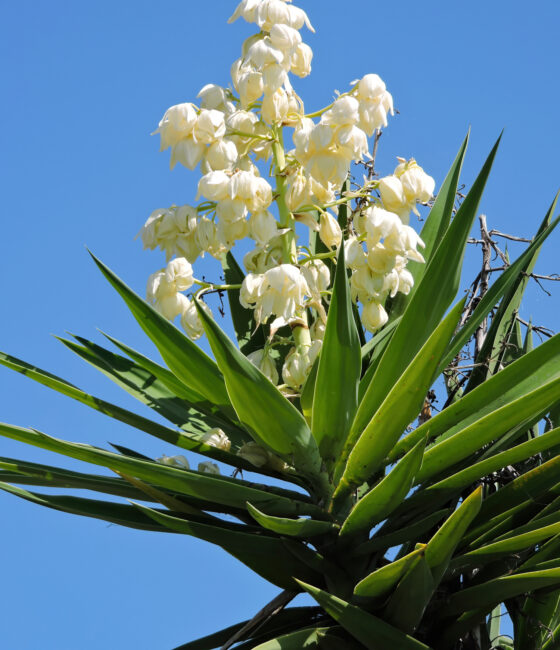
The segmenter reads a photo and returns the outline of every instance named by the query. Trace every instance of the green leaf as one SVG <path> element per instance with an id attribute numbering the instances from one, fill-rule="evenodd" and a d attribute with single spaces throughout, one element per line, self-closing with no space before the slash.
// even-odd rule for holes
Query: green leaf
<path id="1" fill-rule="evenodd" d="M 378 568 L 360 581 L 354 588 L 354 594 L 356 597 L 370 600 L 380 600 L 389 593 L 402 578 L 418 558 L 424 554 L 426 545 L 422 545 L 410 553 L 390 563 Z"/>
<path id="2" fill-rule="evenodd" d="M 377 551 L 391 548 L 409 542 L 418 542 L 423 535 L 429 531 L 447 515 L 449 514 L 449 508 L 444 508 L 433 513 L 415 522 L 400 528 L 395 532 L 383 535 L 376 534 L 368 541 L 361 544 L 353 551 L 353 555 L 360 556 L 369 555 Z"/>
<path id="3" fill-rule="evenodd" d="M 68 513 L 102 520 L 132 528 L 160 532 L 166 532 L 165 527 L 156 523 L 133 507 L 129 505 L 82 498 L 81 497 L 39 494 L 15 487 L 6 483 L 0 483 L 0 490 L 7 492 L 41 506 Z"/>
<path id="4" fill-rule="evenodd" d="M 481 418 L 453 436 L 435 444 L 426 450 L 422 466 L 416 478 L 418 483 L 428 480 L 446 470 L 462 460 L 467 458 L 483 446 L 498 438 L 514 428 L 522 429 L 532 425 L 536 417 L 540 417 L 547 412 L 548 408 L 560 398 L 560 378 L 543 385 L 535 390 L 507 405 Z"/>
<path id="5" fill-rule="evenodd" d="M 361 370 L 361 352 L 360 343 L 352 311 L 352 305 L 344 256 L 344 246 L 340 245 L 338 259 L 333 286 L 333 292 L 328 314 L 325 334 L 319 361 L 313 401 L 311 430 L 319 448 L 320 453 L 328 471 L 332 468 L 345 441 L 357 408 L 358 388 Z"/>
<path id="6" fill-rule="evenodd" d="M 298 584 L 308 592 L 330 616 L 334 619 L 355 638 L 371 650 L 380 650 L 380 648 L 397 648 L 401 650 L 429 650 L 426 645 L 411 637 L 380 619 L 345 601 L 318 588 L 297 580 Z"/>
<path id="7" fill-rule="evenodd" d="M 430 568 L 424 556 L 419 556 L 401 580 L 392 594 L 383 612 L 383 619 L 408 634 L 413 634 L 417 628 L 424 614 L 426 608 L 433 594 L 435 585 Z"/>
<path id="8" fill-rule="evenodd" d="M 249 439 L 245 433 L 215 413 L 216 407 L 205 401 L 200 397 L 194 402 L 183 395 L 189 391 L 166 369 L 159 367 L 176 380 L 179 389 L 178 393 L 174 393 L 156 376 L 144 367 L 125 357 L 116 354 L 84 338 L 74 336 L 81 345 L 59 337 L 55 337 L 72 351 L 102 372 L 134 397 L 189 433 L 200 436 L 210 429 L 216 427 L 222 428 L 234 443 L 241 445 Z"/>
<path id="9" fill-rule="evenodd" d="M 450 438 L 460 431 L 475 423 L 483 417 L 511 403 L 542 385 L 560 377 L 560 335 L 556 335 L 516 361 L 469 393 L 420 426 L 397 443 L 388 456 L 388 461 L 393 462 L 426 435 L 429 441 L 439 437 L 443 440 Z"/>
<path id="10" fill-rule="evenodd" d="M 424 442 L 420 441 L 392 470 L 392 471 L 357 502 L 344 522 L 340 532 L 341 536 L 350 535 L 369 530 L 375 525 L 387 517 L 402 501 L 406 496 L 411 488 L 414 477 L 421 466 L 424 449 Z"/>
<path id="11" fill-rule="evenodd" d="M 340 643 L 345 643 L 344 648 L 348 647 L 348 650 L 354 650 L 355 646 L 352 644 L 348 645 L 346 640 L 342 641 L 339 635 L 334 633 L 335 627 L 319 627 L 315 628 L 307 628 L 286 634 L 256 646 L 251 646 L 252 650 L 291 650 L 314 649 L 334 650 L 341 648 Z M 329 645 L 331 640 L 334 645 Z"/>
<path id="12" fill-rule="evenodd" d="M 434 370 L 454 330 L 463 308 L 463 301 L 460 301 L 438 326 L 392 388 L 363 431 L 359 430 L 362 420 L 361 414 L 368 411 L 368 395 L 366 395 L 360 406 L 350 434 L 347 447 L 349 454 L 347 464 L 337 489 L 338 493 L 346 491 L 353 485 L 358 485 L 369 478 L 380 466 L 407 426 L 419 413 L 428 389 L 432 385 Z"/>
<path id="13" fill-rule="evenodd" d="M 303 416 L 258 369 L 239 351 L 211 317 L 197 305 L 199 315 L 218 365 L 224 376 L 229 397 L 241 422 L 251 434 L 255 441 L 281 456 L 288 462 L 293 463 L 299 471 L 312 476 L 318 474 L 320 467 L 320 459 L 317 447 Z"/>
<path id="14" fill-rule="evenodd" d="M 254 311 L 242 306 L 239 299 L 240 293 L 240 289 L 228 289 L 227 292 L 232 321 L 240 350 L 246 355 L 258 349 L 264 348 L 265 342 L 265 335 L 262 326 L 258 325 L 254 318 Z M 240 284 L 244 281 L 245 275 L 230 251 L 222 257 L 221 261 L 225 280 L 227 284 Z"/>
<path id="15" fill-rule="evenodd" d="M 482 488 L 479 487 L 467 497 L 455 512 L 447 519 L 427 544 L 425 551 L 425 558 L 434 578 L 435 586 L 437 586 L 443 575 L 456 548 L 467 530 L 479 512 L 482 504 Z"/>
<path id="16" fill-rule="evenodd" d="M 411 503 L 434 503 L 436 494 L 439 500 L 441 495 L 445 495 L 445 498 L 449 497 L 483 477 L 487 476 L 500 469 L 527 459 L 548 449 L 560 443 L 560 427 L 538 437 L 516 446 L 480 462 L 472 464 L 460 471 L 455 472 L 448 477 L 420 491 L 411 499 Z"/>
<path id="17" fill-rule="evenodd" d="M 158 486 L 172 490 L 177 493 L 239 508 L 245 511 L 247 500 L 269 512 L 279 516 L 324 514 L 320 508 L 299 499 L 304 496 L 295 492 L 267 486 L 252 487 L 252 484 L 235 479 L 171 467 L 155 462 L 150 462 L 124 456 L 86 445 L 68 442 L 52 437 L 40 432 L 0 423 L 0 435 L 94 464 L 103 466 L 141 479 Z"/>
<path id="18" fill-rule="evenodd" d="M 448 172 L 422 229 L 420 235 L 426 246 L 423 252 L 425 259 L 429 261 L 443 238 L 450 224 L 453 210 L 457 195 L 457 188 L 463 162 L 469 139 L 469 133 L 467 133 L 452 165 Z M 426 270 L 426 265 L 415 262 L 410 262 L 408 268 L 414 279 L 414 285 L 408 295 L 398 294 L 391 306 L 391 319 L 403 313 Z"/>
<path id="19" fill-rule="evenodd" d="M 264 528 L 280 535 L 299 538 L 309 538 L 327 534 L 335 530 L 335 526 L 329 522 L 303 518 L 295 519 L 281 518 L 265 514 L 249 503 L 247 503 L 247 508 L 250 515 Z"/>
<path id="20" fill-rule="evenodd" d="M 446 605 L 442 607 L 441 615 L 445 616 L 458 614 L 468 610 L 490 606 L 492 607 L 506 600 L 534 590 L 560 585 L 560 569 L 549 569 L 547 570 L 530 572 L 497 578 L 457 592 L 449 597 Z"/>
<path id="21" fill-rule="evenodd" d="M 435 252 L 427 263 L 423 276 L 416 289 L 386 349 L 363 399 L 353 428 L 358 431 L 363 430 L 397 381 L 438 325 L 451 304 L 459 288 L 461 271 L 467 240 L 499 143 L 498 139 L 482 169 Z"/>
<path id="22" fill-rule="evenodd" d="M 154 510 L 138 504 L 134 504 L 140 511 L 158 523 L 180 533 L 189 535 L 220 546 L 227 552 L 267 580 L 284 589 L 289 589 L 293 590 L 295 586 L 293 577 L 300 576 L 312 576 L 316 579 L 322 579 L 305 564 L 297 560 L 294 555 L 285 548 L 282 540 L 271 537 L 224 529 L 216 526 L 175 517 Z"/>
<path id="23" fill-rule="evenodd" d="M 191 432 L 175 430 L 143 417 L 125 409 L 88 394 L 66 381 L 14 357 L 0 352 L 0 364 L 18 372 L 46 386 L 106 415 L 183 449 L 189 450 L 238 467 L 243 467 L 249 470 L 255 469 L 248 462 L 239 457 L 202 442 L 202 432 L 195 434 Z"/>
<path id="24" fill-rule="evenodd" d="M 150 305 L 131 290 L 124 282 L 90 252 L 97 266 L 110 283 L 120 295 L 141 327 L 156 346 L 169 369 L 188 387 L 222 409 L 226 413 L 230 413 L 230 405 L 223 377 L 215 363 L 195 344 Z"/>

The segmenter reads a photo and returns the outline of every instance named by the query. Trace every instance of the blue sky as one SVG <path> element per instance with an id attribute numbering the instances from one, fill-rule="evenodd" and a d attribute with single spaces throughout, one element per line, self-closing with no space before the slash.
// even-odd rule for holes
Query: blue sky
<path id="1" fill-rule="evenodd" d="M 227 86 L 230 66 L 253 27 L 241 23 L 225 24 L 236 2 L 122 1 L 2 1 L 0 44 L 3 64 L 0 147 L 3 186 L 0 272 L 4 316 L 0 321 L 0 348 L 50 370 L 98 395 L 132 408 L 134 401 L 65 350 L 50 334 L 74 333 L 96 339 L 96 326 L 150 354 L 152 349 L 119 300 L 94 267 L 84 248 L 85 244 L 142 294 L 147 276 L 163 264 L 159 252 L 143 252 L 134 235 L 154 208 L 195 201 L 197 175 L 179 166 L 170 173 L 167 153 L 158 153 L 159 141 L 150 135 L 168 105 L 194 100 L 199 89 L 209 81 Z M 318 33 L 303 35 L 315 52 L 312 76 L 296 85 L 310 111 L 331 102 L 334 89 L 345 90 L 351 80 L 373 71 L 385 80 L 399 111 L 381 140 L 378 169 L 390 174 L 396 155 L 415 158 L 440 183 L 469 125 L 473 129 L 463 180 L 469 185 L 502 128 L 505 136 L 481 207 L 491 227 L 525 236 L 532 236 L 559 186 L 557 44 L 560 4 L 548 0 L 533 9 L 521 0 L 463 3 L 444 1 L 382 3 L 354 0 L 342 3 L 301 1 Z M 219 550 L 187 537 L 138 532 L 42 509 L 1 493 L 4 598 L 0 614 L 4 647 L 16 650 L 125 648 L 167 650 L 194 637 L 248 617 L 278 592 Z M 116 441 L 155 456 L 171 450 L 4 369 L 0 369 L 0 419 L 76 441 L 100 445 Z M 533 286 L 522 315 L 554 328 L 558 323 L 558 288 L 550 298 Z M 1 440 L 0 454 L 57 464 L 50 454 Z M 559 235 L 555 234 L 540 258 L 537 273 L 557 272 Z"/>

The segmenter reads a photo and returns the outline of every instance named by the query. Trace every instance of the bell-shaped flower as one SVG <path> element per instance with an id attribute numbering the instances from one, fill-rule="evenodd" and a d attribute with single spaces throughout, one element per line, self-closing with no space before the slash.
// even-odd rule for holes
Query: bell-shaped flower
<path id="1" fill-rule="evenodd" d="M 326 264 L 320 260 L 312 260 L 301 266 L 301 271 L 308 285 L 311 295 L 315 299 L 321 299 L 321 293 L 326 291 L 330 284 L 330 271 Z"/>
<path id="2" fill-rule="evenodd" d="M 311 72 L 311 66 L 313 55 L 311 47 L 304 43 L 300 43 L 295 48 L 291 56 L 290 65 L 290 71 L 295 75 L 301 78 L 307 77 Z"/>
<path id="3" fill-rule="evenodd" d="M 202 143 L 195 140 L 193 136 L 189 135 L 172 146 L 170 161 L 170 168 L 173 169 L 178 162 L 188 169 L 194 170 L 202 159 L 205 151 L 205 145 Z"/>
<path id="4" fill-rule="evenodd" d="M 372 247 L 378 243 L 383 239 L 388 237 L 393 234 L 398 235 L 402 227 L 402 223 L 399 217 L 394 213 L 375 205 L 370 207 L 365 211 L 363 224 L 367 235 L 367 239 L 368 247 Z"/>
<path id="5" fill-rule="evenodd" d="M 403 221 L 408 220 L 408 216 L 410 209 L 410 203 L 405 196 L 403 187 L 400 179 L 397 176 L 391 175 L 380 179 L 378 183 L 378 188 L 385 209 L 398 215 Z"/>
<path id="6" fill-rule="evenodd" d="M 250 105 L 261 97 L 264 91 L 263 73 L 247 66 L 240 74 L 235 86 L 239 93 L 242 106 L 246 107 Z"/>
<path id="7" fill-rule="evenodd" d="M 248 49 L 245 59 L 256 67 L 257 70 L 262 70 L 265 65 L 273 63 L 282 63 L 284 60 L 284 55 L 282 51 L 276 47 L 274 45 L 270 37 L 264 35 L 264 37 L 252 43 L 252 44 Z"/>
<path id="8" fill-rule="evenodd" d="M 249 229 L 248 222 L 244 219 L 239 219 L 234 221 L 219 221 L 217 228 L 217 237 L 224 250 L 230 250 L 235 245 L 236 241 L 244 239 L 248 234 Z"/>
<path id="9" fill-rule="evenodd" d="M 350 284 L 353 298 L 365 303 L 373 298 L 380 298 L 384 290 L 384 275 L 373 271 L 367 265 L 358 268 L 351 276 Z"/>
<path id="10" fill-rule="evenodd" d="M 265 290 L 267 283 L 264 274 L 260 274 L 248 273 L 243 280 L 239 296 L 240 304 L 246 308 L 250 308 L 260 301 Z"/>
<path id="11" fill-rule="evenodd" d="M 184 104 L 174 105 L 168 109 L 159 123 L 158 128 L 151 135 L 160 134 L 160 150 L 163 150 L 178 143 L 182 139 L 189 135 L 192 131 L 197 119 L 197 108 L 191 103 L 182 103 Z"/>
<path id="12" fill-rule="evenodd" d="M 290 264 L 282 264 L 265 272 L 264 276 L 267 284 L 259 304 L 261 321 L 265 321 L 272 314 L 283 317 L 287 321 L 295 317 L 297 312 L 302 310 L 306 294 L 310 296 L 310 291 L 303 275 L 298 267 Z"/>
<path id="13" fill-rule="evenodd" d="M 218 202 L 216 209 L 216 214 L 220 221 L 221 222 L 232 222 L 247 217 L 247 208 L 243 200 L 226 198 Z"/>
<path id="14" fill-rule="evenodd" d="M 274 385 L 278 385 L 279 378 L 275 363 L 268 353 L 265 349 L 260 349 L 254 351 L 247 355 L 248 360 L 262 372 Z"/>
<path id="15" fill-rule="evenodd" d="M 299 391 L 309 375 L 314 362 L 320 352 L 322 345 L 322 341 L 318 338 L 309 346 L 301 346 L 297 348 L 293 347 L 286 357 L 285 361 L 282 368 L 282 376 L 284 383 L 294 390 Z"/>
<path id="16" fill-rule="evenodd" d="M 357 95 L 360 100 L 373 100 L 380 99 L 386 91 L 386 86 L 382 79 L 376 74 L 366 74 L 358 83 Z"/>
<path id="17" fill-rule="evenodd" d="M 201 438 L 201 442 L 211 446 L 225 451 L 229 451 L 231 447 L 231 441 L 225 433 L 221 428 L 212 428 L 205 432 Z"/>
<path id="18" fill-rule="evenodd" d="M 275 92 L 265 95 L 262 103 L 261 112 L 262 119 L 268 124 L 275 124 L 284 122 L 287 119 L 290 107 L 288 93 L 282 88 L 278 88 Z"/>
<path id="19" fill-rule="evenodd" d="M 382 304 L 379 303 L 372 300 L 363 305 L 362 317 L 361 320 L 366 330 L 373 333 L 374 332 L 386 324 L 388 320 L 388 315 Z"/>
<path id="20" fill-rule="evenodd" d="M 387 248 L 382 244 L 378 242 L 375 246 L 368 248 L 367 262 L 369 267 L 374 273 L 385 274 L 390 272 L 395 266 L 397 258 L 397 254 L 392 250 Z"/>
<path id="21" fill-rule="evenodd" d="M 312 194 L 311 185 L 308 176 L 307 178 L 301 169 L 300 170 L 288 178 L 288 189 L 285 196 L 286 204 L 291 212 L 297 212 L 297 208 L 299 208 L 312 203 Z"/>
<path id="22" fill-rule="evenodd" d="M 224 112 L 213 109 L 202 109 L 193 128 L 193 137 L 198 143 L 209 144 L 221 138 L 225 135 L 226 129 Z"/>
<path id="23" fill-rule="evenodd" d="M 329 212 L 323 211 L 320 215 L 320 221 L 319 236 L 322 242 L 329 248 L 338 247 L 342 240 L 342 232 L 338 222 Z"/>
<path id="24" fill-rule="evenodd" d="M 198 464 L 198 472 L 216 475 L 220 475 L 220 470 L 217 464 L 210 461 L 205 461 Z"/>
<path id="25" fill-rule="evenodd" d="M 424 204 L 432 198 L 435 187 L 435 180 L 430 176 L 412 159 L 412 160 L 405 164 L 407 168 L 399 175 L 405 195 L 410 202 L 418 201 Z M 395 171 L 396 175 L 401 166 L 400 164 Z"/>
<path id="26" fill-rule="evenodd" d="M 190 469 L 189 463 L 187 459 L 184 455 L 179 455 L 171 456 L 163 455 L 156 459 L 158 463 L 166 465 L 183 469 Z"/>
<path id="27" fill-rule="evenodd" d="M 351 126 L 357 124 L 359 120 L 359 101 L 355 98 L 351 96 L 344 96 L 338 98 L 333 104 L 331 108 L 324 113 L 321 119 L 322 124 L 338 126 Z"/>
<path id="28" fill-rule="evenodd" d="M 248 442 L 243 444 L 236 454 L 256 467 L 262 467 L 268 463 L 270 456 L 269 451 L 259 445 L 255 442 Z"/>
<path id="29" fill-rule="evenodd" d="M 371 157 L 368 150 L 368 143 L 366 133 L 356 126 L 343 126 L 337 130 L 336 137 L 339 145 L 339 149 L 347 159 L 357 162 Z"/>
<path id="30" fill-rule="evenodd" d="M 205 160 L 211 171 L 220 170 L 231 170 L 238 158 L 238 151 L 235 143 L 231 140 L 227 138 L 224 138 L 215 142 L 208 147 L 205 152 Z"/>
<path id="31" fill-rule="evenodd" d="M 409 271 L 405 269 L 398 270 L 399 280 L 399 292 L 403 293 L 404 295 L 408 295 L 414 285 L 414 279 L 412 275 Z"/>
<path id="32" fill-rule="evenodd" d="M 261 0 L 242 0 L 238 5 L 235 10 L 231 17 L 228 19 L 228 23 L 231 23 L 241 17 L 245 19 L 247 22 L 251 23 L 255 22 L 255 16 L 256 10 Z"/>
<path id="33" fill-rule="evenodd" d="M 277 222 L 273 214 L 266 210 L 261 210 L 252 214 L 249 220 L 249 236 L 256 241 L 259 246 L 265 246 L 268 241 L 278 234 Z"/>
<path id="34" fill-rule="evenodd" d="M 367 265 L 367 259 L 362 244 L 354 235 L 344 241 L 345 251 L 345 260 L 348 267 L 354 270 L 358 269 Z"/>
<path id="35" fill-rule="evenodd" d="M 230 177 L 224 170 L 216 170 L 208 173 L 201 177 L 198 184 L 198 190 L 197 197 L 201 195 L 211 201 L 219 201 L 228 198 L 230 183 Z"/>
<path id="36" fill-rule="evenodd" d="M 425 244 L 416 231 L 412 227 L 405 225 L 401 225 L 399 229 L 395 231 L 385 239 L 385 246 L 389 249 L 400 255 L 421 263 L 425 261 L 423 257 L 417 250 L 418 246 L 424 248 Z"/>
<path id="37" fill-rule="evenodd" d="M 204 329 L 194 302 L 185 298 L 186 302 L 181 313 L 181 325 L 188 337 L 192 340 L 198 340 L 204 333 Z M 199 300 L 198 304 L 208 315 L 212 317 L 211 311 L 207 304 Z"/>
<path id="38" fill-rule="evenodd" d="M 165 271 L 165 281 L 177 291 L 185 291 L 193 285 L 193 270 L 191 264 L 183 257 L 179 257 L 168 262 Z"/>
<path id="39" fill-rule="evenodd" d="M 310 336 L 313 341 L 318 340 L 323 341 L 326 329 L 326 322 L 321 318 L 317 318 L 313 323 L 310 328 Z"/>
<path id="40" fill-rule="evenodd" d="M 299 31 L 285 24 L 276 24 L 271 27 L 269 34 L 272 46 L 285 53 L 287 52 L 291 53 L 298 45 L 302 43 L 302 39 Z"/>
<path id="41" fill-rule="evenodd" d="M 228 114 L 235 110 L 235 105 L 231 100 L 231 95 L 229 90 L 227 89 L 215 84 L 206 84 L 199 92 L 197 96 L 200 100 L 201 108 L 208 109 L 214 109 L 222 112 Z"/>

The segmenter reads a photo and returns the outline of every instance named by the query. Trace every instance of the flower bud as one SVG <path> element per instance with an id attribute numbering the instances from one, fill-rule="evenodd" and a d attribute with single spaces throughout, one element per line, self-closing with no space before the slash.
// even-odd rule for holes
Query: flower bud
<path id="1" fill-rule="evenodd" d="M 258 245 L 263 246 L 277 234 L 277 222 L 273 215 L 268 210 L 262 210 L 252 214 L 249 220 L 249 236 L 256 241 Z"/>
<path id="2" fill-rule="evenodd" d="M 365 253 L 362 245 L 355 236 L 353 236 L 344 241 L 345 249 L 345 255 L 346 265 L 350 268 L 355 270 L 366 265 L 367 261 Z"/>
<path id="3" fill-rule="evenodd" d="M 362 313 L 362 323 L 369 332 L 374 332 L 386 324 L 388 320 L 388 316 L 383 306 L 375 301 L 372 301 L 365 304 L 364 305 Z"/>
<path id="4" fill-rule="evenodd" d="M 329 248 L 337 247 L 340 245 L 342 238 L 342 232 L 337 220 L 328 212 L 321 212 L 320 219 L 320 224 L 319 235 L 322 242 Z"/>
<path id="5" fill-rule="evenodd" d="M 275 363 L 264 349 L 256 350 L 247 355 L 248 360 L 260 370 L 274 385 L 278 385 L 279 378 Z"/>
<path id="6" fill-rule="evenodd" d="M 320 297 L 320 293 L 325 291 L 328 289 L 330 282 L 330 274 L 329 269 L 325 263 L 320 260 L 312 260 L 301 267 L 302 273 L 306 281 L 312 296 L 315 297 Z"/>

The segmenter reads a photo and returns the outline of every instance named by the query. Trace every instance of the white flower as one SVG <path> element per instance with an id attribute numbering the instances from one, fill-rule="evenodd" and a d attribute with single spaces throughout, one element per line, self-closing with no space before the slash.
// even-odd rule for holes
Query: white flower
<path id="1" fill-rule="evenodd" d="M 361 302 L 365 302 L 372 298 L 381 298 L 384 288 L 384 275 L 374 272 L 367 266 L 362 266 L 352 274 L 350 283 L 353 297 L 358 298 Z"/>
<path id="2" fill-rule="evenodd" d="M 154 249 L 158 245 L 166 254 L 168 260 L 174 255 L 185 257 L 192 263 L 199 254 L 194 243 L 194 233 L 196 229 L 197 217 L 196 208 L 186 205 L 180 207 L 174 206 L 168 209 L 161 209 L 153 212 L 137 235 L 142 237 L 144 248 Z"/>
<path id="3" fill-rule="evenodd" d="M 193 283 L 193 270 L 191 264 L 183 257 L 179 257 L 168 262 L 165 272 L 165 281 L 177 291 L 184 291 L 191 287 Z"/>
<path id="4" fill-rule="evenodd" d="M 257 467 L 262 467 L 268 463 L 270 455 L 268 451 L 255 442 L 248 442 L 243 444 L 241 448 L 238 450 L 237 455 Z"/>
<path id="5" fill-rule="evenodd" d="M 198 247 L 201 251 L 207 251 L 215 257 L 219 256 L 222 252 L 225 252 L 219 240 L 215 223 L 206 217 L 202 217 L 198 223 L 196 231 L 195 240 Z"/>
<path id="6" fill-rule="evenodd" d="M 301 266 L 301 271 L 306 281 L 312 296 L 317 299 L 320 299 L 320 294 L 328 289 L 330 282 L 330 271 L 326 264 L 320 260 L 311 260 L 311 261 Z"/>
<path id="7" fill-rule="evenodd" d="M 302 39 L 301 36 L 297 30 L 285 24 L 276 24 L 271 27 L 269 34 L 272 46 L 283 52 L 294 50 L 298 45 L 302 43 Z"/>
<path id="8" fill-rule="evenodd" d="M 247 208 L 245 204 L 242 200 L 226 198 L 218 202 L 216 209 L 216 214 L 221 222 L 232 222 L 247 217 Z"/>
<path id="9" fill-rule="evenodd" d="M 159 463 L 188 470 L 190 467 L 188 461 L 184 455 L 180 455 L 172 456 L 163 455 L 155 460 Z"/>
<path id="10" fill-rule="evenodd" d="M 235 110 L 235 106 L 230 99 L 230 95 L 228 90 L 216 84 L 206 84 L 199 92 L 197 96 L 201 101 L 201 107 L 205 109 L 215 109 L 225 113 L 230 113 Z"/>
<path id="11" fill-rule="evenodd" d="M 236 8 L 232 16 L 228 19 L 228 23 L 232 23 L 240 17 L 244 18 L 249 23 L 255 22 L 255 14 L 257 6 L 260 4 L 260 0 L 242 0 Z"/>
<path id="12" fill-rule="evenodd" d="M 293 51 L 290 63 L 292 73 L 301 78 L 303 78 L 309 75 L 311 71 L 311 65 L 313 54 L 311 47 L 304 43 L 300 43 Z"/>
<path id="13" fill-rule="evenodd" d="M 223 137 L 226 131 L 225 122 L 225 117 L 223 112 L 213 109 L 202 109 L 193 128 L 193 136 L 196 141 L 200 143 L 209 144 Z"/>
<path id="14" fill-rule="evenodd" d="M 414 279 L 412 275 L 409 271 L 405 269 L 398 270 L 399 281 L 399 285 L 398 290 L 405 295 L 409 295 L 410 291 L 414 284 Z"/>
<path id="15" fill-rule="evenodd" d="M 178 143 L 182 139 L 191 133 L 197 118 L 197 111 L 195 106 L 191 103 L 185 103 L 173 106 L 168 109 L 159 123 L 158 129 L 151 134 L 160 134 L 160 150 L 163 150 Z"/>
<path id="16" fill-rule="evenodd" d="M 281 123 L 287 118 L 289 110 L 289 96 L 283 88 L 279 88 L 275 92 L 265 96 L 262 103 L 261 114 L 263 120 L 269 124 Z"/>
<path id="17" fill-rule="evenodd" d="M 228 196 L 230 185 L 230 178 L 226 172 L 222 170 L 216 170 L 208 173 L 201 177 L 198 184 L 198 195 L 202 195 L 209 200 L 214 201 L 220 201 L 227 198 Z"/>
<path id="18" fill-rule="evenodd" d="M 359 119 L 359 102 L 356 98 L 349 96 L 342 97 L 339 97 L 333 104 L 331 108 L 324 113 L 321 119 L 321 123 L 338 126 L 354 125 L 358 123 Z"/>
<path id="19" fill-rule="evenodd" d="M 268 210 L 261 210 L 252 214 L 249 220 L 249 236 L 256 241 L 258 245 L 263 246 L 277 234 L 277 222 L 273 215 Z"/>
<path id="20" fill-rule="evenodd" d="M 193 340 L 199 339 L 204 333 L 204 329 L 194 302 L 188 300 L 185 296 L 185 301 L 181 315 L 181 325 L 189 338 Z M 211 310 L 206 303 L 199 301 L 199 306 L 210 316 L 212 316 Z"/>
<path id="21" fill-rule="evenodd" d="M 240 70 L 238 77 L 234 84 L 240 95 L 241 104 L 246 107 L 256 101 L 262 96 L 264 88 L 263 76 L 261 72 L 253 69 L 253 68 L 247 66 Z"/>
<path id="22" fill-rule="evenodd" d="M 374 273 L 385 274 L 390 272 L 395 267 L 397 259 L 397 255 L 393 250 L 387 249 L 383 244 L 379 243 L 374 246 L 369 248 L 368 249 L 367 262 L 369 267 Z"/>
<path id="23" fill-rule="evenodd" d="M 430 176 L 418 165 L 414 159 L 411 160 L 398 166 L 394 173 L 400 178 L 406 198 L 411 202 L 418 201 L 424 204 L 432 198 L 435 187 L 435 180 Z"/>
<path id="24" fill-rule="evenodd" d="M 257 6 L 254 15 L 254 20 L 263 31 L 270 31 L 275 24 L 285 24 L 299 30 L 305 25 L 313 32 L 313 29 L 305 12 L 301 9 L 281 0 L 261 0 Z"/>
<path id="25" fill-rule="evenodd" d="M 260 370 L 274 385 L 278 385 L 279 378 L 275 363 L 264 349 L 260 349 L 254 351 L 247 355 L 248 360 Z"/>
<path id="26" fill-rule="evenodd" d="M 391 175 L 380 179 L 378 183 L 378 187 L 385 209 L 398 215 L 403 221 L 408 220 L 408 214 L 410 210 L 410 204 L 405 195 L 401 180 L 397 176 Z"/>
<path id="27" fill-rule="evenodd" d="M 270 185 L 264 178 L 256 176 L 251 172 L 240 170 L 231 177 L 229 184 L 229 198 L 243 201 L 247 207 L 249 211 L 254 212 L 265 209 L 272 203 L 272 189 Z"/>
<path id="28" fill-rule="evenodd" d="M 264 35 L 264 37 L 252 43 L 247 52 L 245 59 L 252 64 L 260 71 L 266 64 L 277 63 L 282 63 L 284 59 L 284 55 L 282 51 L 274 46 L 270 37 Z"/>
<path id="29" fill-rule="evenodd" d="M 328 212 L 323 211 L 320 215 L 320 224 L 319 235 L 321 240 L 328 248 L 337 247 L 340 245 L 342 238 L 342 232 L 337 220 Z"/>
<path id="30" fill-rule="evenodd" d="M 243 280 L 239 295 L 240 303 L 244 308 L 249 308 L 260 300 L 264 292 L 266 285 L 266 280 L 263 274 L 248 273 Z"/>
<path id="31" fill-rule="evenodd" d="M 387 323 L 388 319 L 388 316 L 383 306 L 375 301 L 365 303 L 364 305 L 362 313 L 362 323 L 367 330 L 373 333 Z"/>
<path id="32" fill-rule="evenodd" d="M 232 140 L 224 138 L 215 142 L 208 147 L 205 152 L 205 160 L 211 170 L 220 170 L 231 169 L 237 160 L 238 158 L 238 151 L 236 145 Z"/>
<path id="33" fill-rule="evenodd" d="M 376 74 L 370 74 L 365 75 L 358 83 L 358 87 L 357 94 L 360 100 L 374 100 L 382 97 L 386 90 L 386 86 L 382 79 Z"/>
<path id="34" fill-rule="evenodd" d="M 314 322 L 310 328 L 310 334 L 312 341 L 319 340 L 323 340 L 325 335 L 326 327 L 326 322 L 321 319 L 322 318 L 317 318 Z"/>
<path id="35" fill-rule="evenodd" d="M 368 247 L 372 247 L 383 239 L 388 237 L 393 234 L 398 234 L 402 227 L 402 223 L 398 216 L 394 213 L 376 206 L 372 206 L 365 211 L 363 223 L 367 236 Z"/>
<path id="36" fill-rule="evenodd" d="M 220 475 L 220 470 L 217 464 L 210 461 L 206 461 L 198 464 L 198 472 L 216 475 Z"/>
<path id="37" fill-rule="evenodd" d="M 204 433 L 201 439 L 202 442 L 209 445 L 225 451 L 229 451 L 231 447 L 231 441 L 222 429 L 218 428 L 212 428 Z"/>
<path id="38" fill-rule="evenodd" d="M 296 212 L 298 208 L 311 203 L 312 192 L 310 182 L 308 177 L 306 177 L 302 170 L 300 170 L 288 179 L 288 190 L 285 197 L 287 206 L 291 212 Z"/>
<path id="39" fill-rule="evenodd" d="M 422 263 L 425 261 L 423 257 L 417 250 L 417 246 L 425 247 L 425 244 L 418 234 L 412 227 L 405 225 L 401 225 L 399 229 L 393 233 L 385 241 L 385 246 L 400 255 L 406 256 L 414 260 Z"/>
<path id="40" fill-rule="evenodd" d="M 286 357 L 282 370 L 282 375 L 284 382 L 294 390 L 299 390 L 306 380 L 313 364 L 320 351 L 322 344 L 322 340 L 318 339 L 313 342 L 311 346 L 303 346 L 299 348 L 292 348 Z"/>
<path id="41" fill-rule="evenodd" d="M 172 320 L 182 312 L 188 300 L 184 294 L 178 292 L 174 281 L 169 282 L 165 270 L 161 270 L 149 276 L 147 284 L 146 299 L 153 305 L 156 310 L 169 320 Z"/>
<path id="42" fill-rule="evenodd" d="M 339 149 L 348 160 L 361 161 L 364 157 L 369 158 L 368 143 L 366 133 L 357 126 L 350 125 L 339 128 L 336 133 L 336 138 L 340 147 Z"/>
<path id="43" fill-rule="evenodd" d="M 190 170 L 194 170 L 203 157 L 205 149 L 205 145 L 203 143 L 196 141 L 192 135 L 189 135 L 172 146 L 172 150 L 170 160 L 170 168 L 173 169 L 178 162 Z"/>
<path id="44" fill-rule="evenodd" d="M 353 236 L 344 241 L 345 251 L 345 260 L 348 267 L 352 269 L 357 269 L 366 265 L 367 265 L 367 259 L 362 245 L 355 236 Z"/>

